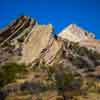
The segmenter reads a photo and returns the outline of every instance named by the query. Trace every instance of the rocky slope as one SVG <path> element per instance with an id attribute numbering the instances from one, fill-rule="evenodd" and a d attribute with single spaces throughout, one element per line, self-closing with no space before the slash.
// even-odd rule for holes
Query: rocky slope
<path id="1" fill-rule="evenodd" d="M 70 25 L 57 35 L 59 36 L 57 37 L 60 37 L 64 39 L 66 39 L 73 42 L 77 42 L 80 43 L 81 46 L 85 46 L 85 47 L 94 49 L 98 51 L 99 53 L 100 51 L 100 41 L 95 39 L 95 35 L 94 34 L 84 30 L 84 29 L 81 28 L 74 24 L 72 24 Z"/>
<path id="2" fill-rule="evenodd" d="M 41 97 L 42 99 L 43 100 L 81 100 L 77 98 L 82 98 L 82 100 L 100 100 L 91 98 L 90 97 L 93 90 L 97 92 L 92 95 L 96 95 L 98 99 L 99 97 L 97 91 L 99 91 L 98 89 L 94 89 L 96 85 L 96 88 L 100 87 L 95 83 L 100 77 L 100 41 L 95 39 L 94 33 L 90 33 L 81 28 L 74 24 L 70 25 L 61 32 L 57 36 L 53 34 L 54 32 L 53 26 L 51 24 L 45 25 L 41 25 L 35 20 L 29 17 L 25 16 L 21 16 L 16 20 L 5 28 L 0 31 L 0 83 L 1 91 L 0 95 L 3 99 L 2 93 L 5 97 L 6 94 L 6 100 L 40 100 Z M 93 85 L 92 86 L 88 85 L 89 82 L 89 84 L 93 83 Z M 88 97 L 84 99 L 84 94 Z M 72 91 L 72 88 L 74 93 L 68 91 Z M 77 91 L 78 95 L 75 94 Z M 24 63 L 25 65 L 21 64 Z M 87 81 L 89 80 L 90 82 Z"/>
<path id="3" fill-rule="evenodd" d="M 20 17 L 12 23 L 5 28 L 0 31 L 0 53 L 1 51 L 0 56 L 0 63 L 3 63 L 9 61 L 10 57 L 12 59 L 17 59 L 17 57 L 21 55 L 21 47 L 22 43 L 27 35 L 29 34 L 35 25 L 36 23 L 36 21 L 31 19 L 30 17 L 22 16 Z"/>
<path id="4" fill-rule="evenodd" d="M 0 62 L 2 62 L 8 60 L 7 57 L 8 54 L 8 58 L 11 56 L 10 58 L 14 56 L 15 57 L 20 58 L 20 61 L 26 63 L 26 64 L 30 64 L 30 63 L 34 62 L 34 60 L 38 58 L 42 55 L 43 56 L 44 54 L 44 58 L 48 64 L 49 63 L 50 63 L 56 55 L 58 51 L 62 48 L 63 42 L 65 40 L 67 40 L 67 44 L 68 42 L 70 44 L 71 42 L 75 43 L 79 43 L 79 45 L 90 49 L 94 49 L 94 51 L 100 52 L 100 41 L 95 39 L 95 37 L 93 33 L 90 33 L 84 30 L 73 24 L 70 25 L 66 28 L 60 33 L 59 32 L 58 36 L 53 36 L 54 30 L 51 24 L 45 25 L 39 25 L 38 22 L 37 22 L 31 18 L 26 16 L 21 16 L 15 21 L 7 27 L 3 29 L 2 30 L 0 33 L 0 51 L 3 52 L 4 52 L 4 54 L 2 53 L 1 52 L 0 59 L 1 59 Z M 5 50 L 6 52 L 6 56 L 5 58 Z M 44 53 L 45 52 L 47 53 Z"/>

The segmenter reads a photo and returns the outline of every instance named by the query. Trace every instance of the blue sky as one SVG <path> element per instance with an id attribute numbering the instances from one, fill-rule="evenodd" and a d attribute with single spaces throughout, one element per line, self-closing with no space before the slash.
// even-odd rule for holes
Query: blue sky
<path id="1" fill-rule="evenodd" d="M 95 33 L 97 38 L 100 39 L 100 0 L 0 0 L 0 27 L 2 28 L 7 25 L 8 25 L 10 21 L 14 19 L 18 16 L 23 15 L 31 16 L 39 21 L 39 23 L 44 24 L 52 23 L 54 27 L 56 33 L 60 32 L 63 28 L 72 23 L 74 23 L 91 32 L 93 32 Z"/>

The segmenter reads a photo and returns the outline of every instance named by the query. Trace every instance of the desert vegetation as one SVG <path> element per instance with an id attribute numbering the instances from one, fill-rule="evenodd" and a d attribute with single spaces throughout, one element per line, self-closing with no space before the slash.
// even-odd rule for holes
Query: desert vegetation
<path id="1" fill-rule="evenodd" d="M 25 74 L 27 72 L 26 68 L 27 66 L 23 64 L 11 63 L 6 63 L 8 64 L 1 65 L 0 68 L 0 87 L 4 87 L 3 86 L 8 84 L 9 83 L 14 82 L 16 79 L 17 78 L 22 74 Z"/>

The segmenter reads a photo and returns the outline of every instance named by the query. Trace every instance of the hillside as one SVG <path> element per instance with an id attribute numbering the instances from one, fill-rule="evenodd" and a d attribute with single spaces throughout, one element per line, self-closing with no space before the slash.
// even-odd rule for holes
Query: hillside
<path id="1" fill-rule="evenodd" d="M 0 99 L 3 100 L 99 100 L 100 86 L 100 41 L 95 39 L 95 37 L 93 33 L 88 32 L 74 24 L 70 25 L 59 33 L 58 36 L 54 35 L 54 29 L 52 25 L 51 24 L 45 25 L 38 24 L 38 22 L 30 17 L 25 16 L 21 16 L 16 20 L 5 28 L 0 31 L 0 86 Z"/>

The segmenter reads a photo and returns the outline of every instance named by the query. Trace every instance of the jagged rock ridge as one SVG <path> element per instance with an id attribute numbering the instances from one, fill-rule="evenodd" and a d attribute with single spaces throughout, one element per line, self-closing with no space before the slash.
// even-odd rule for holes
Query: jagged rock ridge
<path id="1" fill-rule="evenodd" d="M 64 51 L 66 51 L 67 54 L 69 50 L 71 53 L 72 51 L 68 49 L 70 49 L 70 46 L 72 43 L 78 43 L 80 47 L 85 47 L 90 49 L 94 49 L 94 51 L 98 52 L 100 51 L 99 47 L 100 42 L 96 40 L 94 35 L 92 34 L 94 33 L 90 33 L 80 28 L 74 24 L 69 25 L 68 27 L 64 29 L 61 33 L 59 33 L 57 38 L 53 36 L 53 28 L 51 24 L 45 25 L 39 25 L 36 21 L 29 17 L 25 16 L 21 16 L 14 22 L 0 32 L 0 44 L 1 52 L 4 52 L 0 54 L 1 63 L 5 61 L 9 61 L 9 59 L 13 59 L 16 60 L 16 59 L 21 62 L 23 62 L 27 64 L 32 64 L 35 60 L 40 59 L 41 59 L 47 63 L 47 64 L 51 64 L 55 62 L 56 58 L 59 54 L 59 52 Z M 65 48 L 65 44 L 67 44 L 67 45 L 69 48 Z M 62 61 L 62 57 L 60 60 Z M 66 40 L 66 43 L 64 41 Z M 68 60 L 67 57 L 66 59 Z M 91 58 L 86 58 L 89 59 Z M 6 46 L 6 50 L 5 48 Z M 90 62 L 92 62 L 91 60 Z M 94 65 L 93 63 L 92 65 Z"/>
<path id="2" fill-rule="evenodd" d="M 20 46 L 25 38 L 25 36 L 27 36 L 30 32 L 36 23 L 37 22 L 29 17 L 23 16 L 20 17 L 16 20 L 1 31 L 0 32 L 0 51 L 1 53 L 0 58 L 0 62 L 3 63 L 7 61 L 13 56 L 15 55 L 16 56 L 20 54 L 20 50 L 21 48 L 19 49 Z"/>
<path id="3" fill-rule="evenodd" d="M 27 69 L 30 72 L 22 74 L 22 81 L 24 82 L 17 82 L 20 80 L 21 76 L 19 73 L 19 78 L 18 80 L 17 78 L 15 83 L 8 84 L 4 86 L 3 91 L 5 93 L 7 93 L 8 97 L 16 98 L 13 100 L 19 100 L 16 96 L 17 94 L 20 98 L 21 95 L 25 95 L 24 91 L 25 89 L 29 91 L 29 99 L 34 100 L 39 96 L 36 95 L 41 93 L 45 98 L 44 93 L 46 96 L 46 100 L 48 100 L 53 97 L 57 97 L 59 91 L 50 89 L 48 91 L 44 92 L 45 91 L 44 87 L 47 85 L 46 89 L 50 83 L 47 78 L 52 71 L 52 69 L 49 73 L 48 70 L 50 68 L 45 67 L 45 69 L 41 68 L 46 65 L 45 64 L 49 66 L 51 68 L 52 64 L 55 69 L 56 69 L 56 73 L 53 74 L 60 74 L 60 75 L 64 74 L 63 71 L 67 71 L 70 67 L 71 72 L 75 75 L 81 76 L 81 78 L 100 78 L 100 53 L 99 55 L 100 49 L 99 50 L 100 44 L 100 42 L 95 39 L 94 35 L 82 29 L 75 25 L 71 25 L 66 28 L 60 33 L 59 32 L 58 36 L 53 35 L 54 31 L 53 30 L 53 26 L 50 24 L 46 25 L 42 25 L 38 24 L 38 22 L 31 18 L 26 16 L 21 16 L 15 21 L 7 27 L 3 29 L 0 33 L 0 64 L 2 65 L 6 64 L 10 62 L 24 63 L 27 65 L 29 65 Z M 38 67 L 35 73 L 33 70 L 34 66 L 39 67 L 39 71 L 38 72 Z M 59 77 L 62 79 L 58 82 L 63 82 L 64 77 Z M 30 89 L 33 94 L 32 93 L 32 97 L 30 97 Z M 3 81 L 1 80 L 0 80 L 1 83 Z M 17 72 L 17 76 L 18 78 L 18 74 Z M 78 84 L 78 88 L 80 88 L 79 86 Z M 61 69 L 58 68 L 61 67 Z M 44 64 L 43 66 L 41 65 Z M 42 93 L 40 92 L 43 91 Z M 50 97 L 47 96 L 49 95 Z M 74 99 L 69 99 L 72 100 Z"/>

